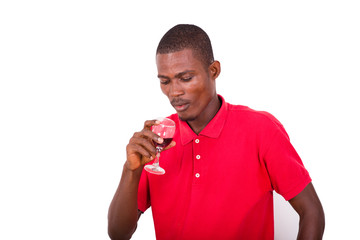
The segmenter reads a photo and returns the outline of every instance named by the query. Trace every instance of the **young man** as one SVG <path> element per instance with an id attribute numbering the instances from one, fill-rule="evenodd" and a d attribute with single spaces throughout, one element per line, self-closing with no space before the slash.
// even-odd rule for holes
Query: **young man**
<path id="1" fill-rule="evenodd" d="M 177 128 L 173 141 L 161 154 L 161 164 L 167 174 L 160 176 L 143 171 L 143 166 L 153 160 L 156 153 L 152 140 L 160 143 L 164 141 L 151 131 L 151 125 L 159 124 L 154 120 L 145 121 L 143 130 L 134 134 L 127 147 L 127 156 L 120 183 L 109 209 L 109 236 L 113 239 L 129 239 L 136 229 L 138 218 L 147 208 L 152 207 L 155 228 L 157 239 L 274 239 L 273 189 L 289 201 L 300 217 L 298 239 L 321 239 L 324 229 L 324 213 L 307 171 L 292 145 L 281 123 L 269 113 L 256 111 L 244 106 L 228 104 L 216 91 L 215 79 L 220 75 L 220 63 L 214 60 L 210 41 L 206 33 L 195 25 L 177 25 L 166 33 L 160 42 L 157 51 L 156 60 L 162 92 L 166 95 L 177 113 L 170 116 L 176 123 Z"/>

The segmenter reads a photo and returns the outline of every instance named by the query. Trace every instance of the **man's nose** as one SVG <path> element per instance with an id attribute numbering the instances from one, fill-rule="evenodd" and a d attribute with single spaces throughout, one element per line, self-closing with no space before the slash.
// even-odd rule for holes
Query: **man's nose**
<path id="1" fill-rule="evenodd" d="M 184 92 L 181 85 L 178 81 L 173 81 L 170 86 L 170 90 L 169 92 L 171 97 L 176 97 L 180 96 L 184 94 Z"/>

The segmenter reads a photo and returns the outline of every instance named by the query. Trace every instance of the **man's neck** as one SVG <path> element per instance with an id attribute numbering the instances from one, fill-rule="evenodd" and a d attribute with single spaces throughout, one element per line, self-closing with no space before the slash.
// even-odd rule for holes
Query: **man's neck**
<path id="1" fill-rule="evenodd" d="M 215 116 L 216 114 L 219 110 L 222 104 L 221 100 L 219 98 L 216 94 L 209 103 L 205 109 L 198 118 L 192 121 L 187 121 L 187 123 L 194 132 L 198 135 L 207 125 Z"/>

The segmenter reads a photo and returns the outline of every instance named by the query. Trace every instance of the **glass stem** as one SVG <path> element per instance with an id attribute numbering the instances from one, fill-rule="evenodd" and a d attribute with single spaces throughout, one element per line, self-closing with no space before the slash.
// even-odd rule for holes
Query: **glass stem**
<path id="1" fill-rule="evenodd" d="M 159 161 L 161 149 L 157 147 L 156 149 L 157 155 L 156 153 L 156 157 L 154 161 L 153 165 L 159 166 Z"/>

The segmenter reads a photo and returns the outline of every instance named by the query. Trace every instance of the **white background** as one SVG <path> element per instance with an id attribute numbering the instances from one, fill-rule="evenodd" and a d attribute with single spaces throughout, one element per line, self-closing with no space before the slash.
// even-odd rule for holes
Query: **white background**
<path id="1" fill-rule="evenodd" d="M 132 134 L 142 128 L 144 120 L 174 113 L 167 100 L 161 93 L 156 75 L 155 50 L 159 40 L 168 29 L 179 23 L 191 23 L 199 25 L 209 34 L 213 44 L 215 58 L 222 63 L 222 72 L 217 81 L 218 92 L 230 103 L 245 105 L 272 113 L 282 122 L 309 172 L 326 213 L 326 227 L 324 239 L 355 239 L 359 237 L 359 175 L 357 167 L 360 159 L 358 152 L 360 143 L 359 113 L 360 47 L 360 10 L 358 1 L 255 1 L 227 3 L 218 1 L 131 1 L 0 1 L 0 239 L 107 239 L 107 210 L 119 181 L 125 157 L 125 147 Z M 294 239 L 297 231 L 297 216 L 282 198 L 276 195 L 276 239 Z M 141 217 L 134 239 L 155 239 L 150 210 Z"/>

